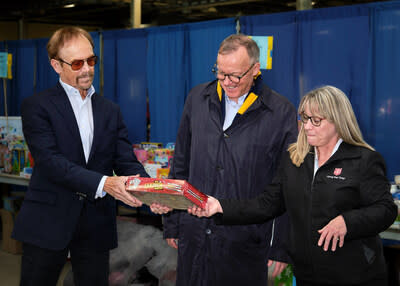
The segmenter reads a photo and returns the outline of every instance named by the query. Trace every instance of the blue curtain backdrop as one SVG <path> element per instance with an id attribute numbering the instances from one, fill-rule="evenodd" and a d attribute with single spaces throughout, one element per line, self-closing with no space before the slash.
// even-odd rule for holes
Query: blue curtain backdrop
<path id="1" fill-rule="evenodd" d="M 20 114 L 20 106 L 23 99 L 34 94 L 35 58 L 36 49 L 34 40 L 22 40 L 20 41 L 12 41 L 8 42 L 8 52 L 13 55 L 12 70 L 13 77 L 10 81 L 11 88 L 8 91 L 8 116 L 16 116 Z"/>
<path id="2" fill-rule="evenodd" d="M 400 76 L 400 3 L 392 3 L 381 5 L 373 5 L 371 11 L 371 46 L 369 74 L 368 82 L 369 84 L 369 97 L 373 101 L 366 107 L 370 108 L 370 117 L 366 119 L 371 126 L 372 134 L 372 143 L 377 150 L 382 153 L 386 161 L 388 169 L 388 177 L 392 182 L 394 174 L 400 174 L 400 112 L 399 78 Z"/>
<path id="3" fill-rule="evenodd" d="M 94 44 L 94 54 L 98 56 L 100 55 L 100 33 L 98 32 L 91 32 L 90 34 L 93 40 Z M 92 83 L 97 93 L 101 92 L 100 91 L 100 63 L 98 62 L 95 67 L 95 77 Z"/>
<path id="4" fill-rule="evenodd" d="M 149 101 L 150 121 L 151 126 L 150 131 L 150 140 L 156 142 L 166 143 L 175 141 L 181 114 L 183 109 L 184 101 L 187 91 L 188 56 L 190 52 L 187 48 L 187 29 L 185 25 L 176 25 L 148 29 L 147 71 L 147 84 Z"/>
<path id="5" fill-rule="evenodd" d="M 189 58 L 188 67 L 189 71 L 188 76 L 188 84 L 189 90 L 198 84 L 216 79 L 211 71 L 216 59 L 219 46 L 223 39 L 230 35 L 235 33 L 235 18 L 229 18 L 227 19 L 201 22 L 197 23 L 189 24 L 187 26 L 189 33 Z"/>
<path id="6" fill-rule="evenodd" d="M 165 143 L 175 141 L 181 115 L 186 97 L 191 88 L 200 83 L 214 79 L 211 69 L 215 62 L 219 45 L 222 40 L 229 35 L 235 33 L 235 21 L 232 17 L 228 19 L 154 28 L 148 29 L 148 52 L 147 56 L 148 70 L 147 76 L 151 126 L 150 131 L 150 140 Z"/>
<path id="7" fill-rule="evenodd" d="M 286 97 L 297 107 L 299 90 L 298 85 L 298 72 L 299 68 L 297 63 L 298 53 L 298 38 L 295 11 L 289 13 L 285 13 L 266 15 L 241 17 L 240 20 L 242 33 L 253 36 L 273 36 L 273 46 L 272 69 L 268 70 L 262 69 L 263 81 L 270 87 Z"/>
<path id="8" fill-rule="evenodd" d="M 3 82 L 4 82 L 3 78 L 0 78 L 0 112 L 0 116 L 4 116 L 5 115 L 4 102 L 4 87 Z M 5 42 L 0 42 L 0 52 L 6 52 Z M 6 85 L 8 80 L 6 80 L 5 79 Z M 7 86 L 8 88 L 8 85 Z"/>
<path id="9" fill-rule="evenodd" d="M 54 86 L 57 82 L 59 78 L 58 74 L 54 70 L 50 64 L 48 57 L 46 46 L 49 39 L 47 38 L 44 38 L 35 40 L 36 44 L 36 61 L 35 59 L 36 67 L 36 73 L 34 90 L 36 94 L 37 93 Z"/>
<path id="10" fill-rule="evenodd" d="M 108 31 L 103 33 L 104 51 L 104 96 L 115 102 L 120 106 L 123 117 L 129 131 L 129 138 L 132 143 L 137 143 L 146 140 L 146 64 L 146 32 L 143 30 L 122 30 L 118 31 Z"/>
<path id="11" fill-rule="evenodd" d="M 299 65 L 300 69 L 298 79 L 300 88 L 299 93 L 300 97 L 315 88 L 324 85 L 332 85 L 341 89 L 349 98 L 352 104 L 362 130 L 367 140 L 370 133 L 369 126 L 365 123 L 370 115 L 365 106 L 371 102 L 366 101 L 367 95 L 367 84 L 369 33 L 369 27 L 368 6 L 364 5 L 362 6 L 356 6 L 314 10 L 314 11 L 303 13 L 298 13 L 299 37 L 300 46 L 298 57 L 300 61 Z"/>

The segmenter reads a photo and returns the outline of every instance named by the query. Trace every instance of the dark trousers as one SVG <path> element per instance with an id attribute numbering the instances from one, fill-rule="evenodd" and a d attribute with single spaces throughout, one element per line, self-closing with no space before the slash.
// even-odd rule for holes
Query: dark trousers
<path id="1" fill-rule="evenodd" d="M 109 250 L 96 250 L 95 243 L 92 237 L 93 233 L 90 229 L 90 221 L 88 218 L 88 207 L 86 204 L 82 210 L 81 217 L 71 241 L 65 249 L 59 250 L 52 250 L 46 249 L 30 244 L 24 243 L 21 268 L 21 277 L 20 286 L 56 286 L 61 271 L 67 260 L 68 251 L 70 252 L 72 269 L 73 273 L 75 286 L 108 286 L 109 264 Z M 97 239 L 101 240 L 101 236 Z"/>
<path id="2" fill-rule="evenodd" d="M 68 249 L 56 251 L 45 249 L 29 244 L 24 244 L 21 269 L 21 277 L 20 286 L 56 286 L 61 271 L 67 259 Z M 73 272 L 75 286 L 108 286 L 109 262 L 109 251 L 97 252 L 86 249 L 75 249 L 70 249 L 72 270 Z"/>

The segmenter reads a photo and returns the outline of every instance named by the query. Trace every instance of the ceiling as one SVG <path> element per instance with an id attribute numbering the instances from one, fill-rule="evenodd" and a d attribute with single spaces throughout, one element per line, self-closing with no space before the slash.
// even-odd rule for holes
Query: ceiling
<path id="1" fill-rule="evenodd" d="M 22 21 L 30 23 L 61 24 L 66 25 L 70 24 L 91 27 L 105 30 L 110 29 L 120 29 L 130 27 L 131 0 L 16 0 L 9 0 L 0 2 L 0 21 Z M 141 24 L 154 26 L 194 22 L 246 15 L 263 14 L 292 11 L 296 10 L 296 0 L 182 0 L 141 0 Z M 338 1 L 330 0 L 312 0 L 314 8 L 319 8 L 359 4 L 379 1 L 367 0 Z M 75 4 L 74 7 L 66 8 L 71 4 Z M 308 0 L 297 0 L 303 2 Z"/>

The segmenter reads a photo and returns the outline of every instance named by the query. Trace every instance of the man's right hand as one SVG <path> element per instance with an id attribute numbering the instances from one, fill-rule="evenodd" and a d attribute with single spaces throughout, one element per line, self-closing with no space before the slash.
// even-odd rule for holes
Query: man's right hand
<path id="1" fill-rule="evenodd" d="M 172 248 L 178 249 L 178 239 L 172 238 L 167 238 L 166 240 L 169 246 L 174 247 Z"/>
<path id="2" fill-rule="evenodd" d="M 123 176 L 119 177 L 118 176 L 114 176 L 112 177 L 107 177 L 107 178 L 104 184 L 103 190 L 109 194 L 116 199 L 121 201 L 130 206 L 134 207 L 138 207 L 142 205 L 142 202 L 127 192 L 125 188 L 125 184 L 128 178 L 128 177 Z"/>

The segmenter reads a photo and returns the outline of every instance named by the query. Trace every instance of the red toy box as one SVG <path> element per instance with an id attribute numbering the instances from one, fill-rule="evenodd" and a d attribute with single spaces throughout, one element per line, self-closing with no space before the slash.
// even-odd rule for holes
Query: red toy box
<path id="1" fill-rule="evenodd" d="M 194 204 L 204 209 L 207 201 L 207 196 L 195 188 L 186 181 L 182 180 L 152 178 L 136 177 L 129 177 L 126 183 L 126 190 L 132 193 L 136 197 L 144 203 L 149 205 L 153 203 L 159 203 L 175 209 L 186 209 Z"/>

